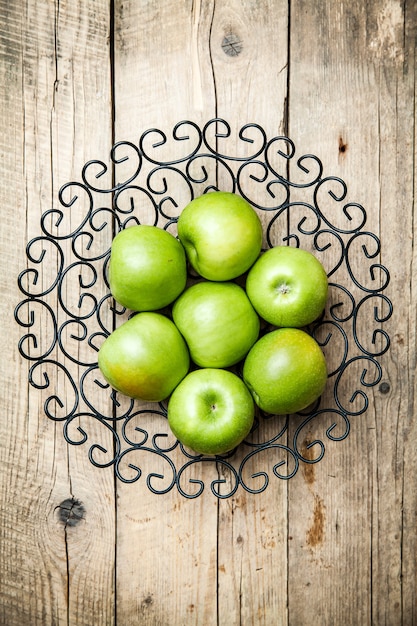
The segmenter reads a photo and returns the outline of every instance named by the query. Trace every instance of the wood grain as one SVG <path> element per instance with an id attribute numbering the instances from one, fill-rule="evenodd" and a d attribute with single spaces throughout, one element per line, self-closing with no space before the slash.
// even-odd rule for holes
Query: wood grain
<path id="1" fill-rule="evenodd" d="M 138 485 L 121 484 L 117 486 L 118 517 L 116 591 L 117 622 L 123 624 L 169 624 L 174 618 L 178 624 L 209 624 L 215 619 L 217 602 L 217 501 L 210 497 L 187 501 L 174 489 L 164 496 L 154 496 L 141 481 Z M 208 40 L 213 8 L 211 3 L 178 4 L 174 2 L 150 3 L 145 10 L 142 4 L 115 2 L 115 101 L 116 105 L 115 128 L 116 139 L 138 140 L 144 131 L 155 127 L 166 133 L 168 140 L 163 153 L 165 159 L 176 158 L 172 130 L 177 122 L 190 120 L 198 124 L 215 115 L 215 96 L 210 68 L 210 54 Z M 180 207 L 190 200 L 185 190 L 173 188 L 172 193 Z M 158 431 L 152 417 L 142 417 L 140 424 L 150 432 Z M 143 476 L 154 468 L 142 465 Z"/>
<path id="2" fill-rule="evenodd" d="M 415 64 L 414 34 L 415 6 L 393 2 L 375 2 L 368 7 L 365 21 L 362 3 L 351 3 L 346 7 L 329 2 L 316 5 L 300 2 L 293 6 L 291 25 L 290 135 L 303 151 L 323 155 L 324 171 L 345 179 L 349 192 L 347 200 L 360 202 L 367 211 L 367 228 L 382 240 L 379 261 L 389 268 L 391 280 L 387 295 L 394 303 L 394 312 L 388 326 L 392 341 L 391 349 L 381 360 L 384 381 L 388 381 L 390 392 L 384 395 L 377 384 L 371 396 L 372 402 L 364 415 L 352 420 L 351 434 L 346 442 L 331 449 L 331 461 L 319 463 L 314 479 L 291 482 L 289 516 L 292 520 L 300 509 L 306 514 L 289 549 L 289 614 L 291 624 L 305 624 L 311 614 L 320 615 L 321 623 L 412 624 L 415 617 L 414 594 L 405 593 L 401 571 L 405 537 L 403 525 L 404 506 L 414 508 L 414 486 L 406 478 L 404 463 L 415 464 L 415 454 L 406 448 L 404 416 L 411 414 L 415 385 L 408 377 L 407 357 L 397 338 L 407 335 L 410 321 L 414 316 L 412 301 L 413 261 L 411 249 L 398 250 L 415 232 L 410 209 L 413 203 L 412 181 L 415 164 L 413 149 Z M 358 250 L 356 274 L 362 284 L 369 285 L 369 265 L 364 258 L 361 264 Z M 357 331 L 362 338 L 369 334 L 373 316 L 359 315 Z M 400 274 L 402 296 L 412 308 L 399 306 L 398 291 Z M 416 578 L 413 567 L 407 571 L 412 580 Z M 307 102 L 312 114 L 303 116 Z M 313 51 L 308 41 L 312 39 L 316 42 Z"/>
<path id="3" fill-rule="evenodd" d="M 265 454 L 260 454 L 251 468 L 252 472 L 265 471 L 270 475 L 270 484 L 264 493 L 257 495 L 238 492 L 234 497 L 220 501 L 218 522 L 219 552 L 218 624 L 288 624 L 286 587 L 288 574 L 287 565 L 287 481 L 274 478 L 271 470 L 277 461 L 275 449 Z M 283 3 L 256 3 L 248 2 L 217 3 L 213 18 L 212 39 L 213 74 L 216 87 L 217 115 L 234 122 L 235 142 L 241 151 L 241 143 L 237 139 L 237 131 L 246 123 L 255 122 L 261 125 L 269 138 L 286 132 L 286 123 L 288 48 L 288 7 Z M 241 51 L 235 56 L 225 53 L 224 41 L 234 35 L 240 43 Z M 249 195 L 258 201 L 265 190 L 258 190 L 248 186 Z M 251 480 L 249 471 L 245 474 L 250 488 L 259 488 L 262 483 Z M 273 437 L 275 423 L 265 430 Z M 259 213 L 264 224 L 269 216 Z M 260 58 L 264 59 L 261 72 L 258 64 Z M 219 186 L 228 184 L 219 179 Z M 268 91 L 268 98 L 261 96 Z M 262 434 L 267 441 L 267 432 Z M 249 94 L 259 94 L 255 98 Z M 239 467 L 239 457 L 235 463 Z"/>
<path id="4" fill-rule="evenodd" d="M 415 79 L 417 10 L 414 1 L 375 0 L 365 3 L 248 0 L 208 1 L 88 0 L 84 2 L 0 0 L 0 40 L 2 253 L 0 278 L 2 291 L 0 460 L 0 623 L 5 626 L 94 625 L 302 626 L 306 624 L 411 626 L 417 622 L 416 573 L 416 371 L 417 276 L 415 199 L 416 163 Z M 63 401 L 46 405 L 60 417 L 75 400 L 69 379 L 50 364 L 33 371 L 34 383 L 42 384 L 49 375 L 49 386 L 41 391 L 28 382 L 29 361 L 17 349 L 22 336 L 32 331 L 40 338 L 37 347 L 29 336 L 21 346 L 34 359 L 55 339 L 49 311 L 32 302 L 21 307 L 17 324 L 12 312 L 24 297 L 16 281 L 21 271 L 41 268 L 36 285 L 33 272 L 26 275 L 26 286 L 37 294 L 55 281 L 60 258 L 48 240 L 33 242 L 29 259 L 25 245 L 42 234 L 40 218 L 48 208 L 59 209 L 59 187 L 71 180 L 80 180 L 82 166 L 91 159 L 102 159 L 110 168 L 96 182 L 103 185 L 121 181 L 131 162 L 110 166 L 110 148 L 116 140 L 137 143 L 145 130 L 156 127 L 167 134 L 167 143 L 152 149 L 153 134 L 147 138 L 146 149 L 163 151 L 168 160 L 179 150 L 171 129 L 183 119 L 201 125 L 218 116 L 230 122 L 230 138 L 213 138 L 221 150 L 252 148 L 237 139 L 240 128 L 251 121 L 262 125 L 268 137 L 287 133 L 295 143 L 298 156 L 310 153 L 320 157 L 325 175 L 340 176 L 347 184 L 349 201 L 361 203 L 366 211 L 366 228 L 379 238 L 382 246 L 375 259 L 367 259 L 359 240 L 354 256 L 357 278 L 369 285 L 371 262 L 382 263 L 391 272 L 387 294 L 394 306 L 390 320 L 382 324 L 374 316 L 374 299 L 358 319 L 359 338 L 383 327 L 390 335 L 391 347 L 381 358 L 382 379 L 367 391 L 370 405 L 364 414 L 352 418 L 349 436 L 340 443 L 328 440 L 329 415 L 300 434 L 300 470 L 288 481 L 273 475 L 278 451 L 264 450 L 243 473 L 249 489 L 260 488 L 263 478 L 254 473 L 267 470 L 269 487 L 260 495 L 240 489 L 229 498 L 219 499 L 210 490 L 211 481 L 224 480 L 221 490 L 233 489 L 233 477 L 223 464 L 196 466 L 182 476 L 181 487 L 191 495 L 197 478 L 205 482 L 204 494 L 188 500 L 175 487 L 162 496 L 148 490 L 145 477 L 158 470 L 165 478 L 150 478 L 156 488 L 170 483 L 170 472 L 135 452 L 118 467 L 125 479 L 135 475 L 129 460 L 144 469 L 140 480 L 131 484 L 114 478 L 112 467 L 94 468 L 88 457 L 89 446 L 97 440 L 107 452 L 92 451 L 99 463 L 112 458 L 114 442 L 108 430 L 81 414 L 71 425 L 69 436 L 77 440 L 84 428 L 89 437 L 85 445 L 69 445 L 63 437 L 62 423 L 45 417 L 45 400 L 54 393 Z M 58 212 L 50 213 L 43 227 L 59 237 L 78 227 L 87 207 L 82 192 L 57 225 Z M 62 297 L 75 311 L 83 283 L 75 269 L 62 282 Z M 189 191 L 166 171 L 168 188 L 179 205 L 168 208 L 174 216 L 189 199 Z M 70 352 L 89 360 L 92 354 L 73 335 L 80 331 L 69 326 L 60 335 Z M 277 244 L 296 228 L 303 210 L 295 208 L 287 221 L 272 231 Z M 147 414 L 130 423 L 132 438 L 143 425 L 151 435 L 160 431 L 159 417 Z M 347 405 L 361 372 L 352 368 L 342 390 Z M 110 244 L 113 230 L 108 222 L 93 243 L 105 250 Z M 153 223 L 154 213 L 132 192 L 143 222 Z M 334 244 L 321 253 L 325 264 L 331 268 L 340 254 Z M 211 180 L 220 187 L 230 186 L 230 179 L 214 167 Z M 265 424 L 265 439 L 284 424 L 278 416 Z M 54 289 L 44 299 L 54 312 L 60 309 Z M 59 240 L 66 258 L 74 260 L 70 239 Z M 70 357 L 63 361 L 76 380 L 82 373 Z M 111 209 L 112 194 L 98 193 L 98 203 Z M 319 451 L 316 438 L 326 442 L 323 460 L 312 464 Z M 98 401 L 104 414 L 112 410 L 107 393 Z M 98 392 L 93 377 L 85 386 L 87 397 Z M 254 198 L 265 192 L 248 177 Z M 100 299 L 108 292 L 100 281 L 94 294 Z M 298 423 L 295 417 L 287 435 L 290 444 Z M 105 308 L 106 323 L 113 324 L 111 308 Z M 311 235 L 300 239 L 303 247 L 311 247 Z M 67 320 L 61 311 L 57 317 L 57 328 Z M 88 404 L 80 397 L 79 411 L 88 411 Z M 290 175 L 309 176 L 295 167 Z M 337 363 L 336 347 L 327 358 Z M 241 448 L 236 457 L 237 465 L 246 452 Z M 49 356 L 58 357 L 58 344 Z M 347 279 L 341 270 L 334 278 Z M 44 261 L 36 264 L 44 248 Z"/>
<path id="5" fill-rule="evenodd" d="M 17 276 L 26 266 L 37 269 L 37 264 L 24 259 L 26 242 L 41 235 L 40 217 L 49 208 L 57 208 L 58 187 L 73 178 L 80 179 L 82 164 L 92 156 L 90 133 L 94 120 L 99 120 L 99 140 L 94 141 L 95 150 L 101 155 L 111 147 L 110 71 L 108 50 L 109 20 L 107 2 L 96 3 L 94 8 L 75 2 L 71 7 L 52 2 L 2 3 L 2 16 L 6 17 L 3 33 L 2 121 L 5 163 L 1 184 L 2 206 L 7 207 L 2 232 L 2 244 L 5 255 L 2 276 L 2 314 L 12 323 L 3 337 L 2 382 L 2 412 L 7 418 L 1 422 L 2 466 L 1 497 L 2 501 L 1 596 L 0 622 L 9 626 L 28 624 L 91 624 L 99 614 L 107 625 L 113 622 L 115 514 L 112 471 L 96 471 L 88 460 L 86 448 L 80 455 L 64 441 L 61 423 L 46 418 L 43 405 L 47 397 L 56 394 L 63 402 L 62 411 L 68 410 L 74 400 L 74 394 L 66 376 L 58 375 L 52 364 L 40 367 L 33 374 L 34 381 L 42 384 L 44 370 L 49 376 L 50 386 L 42 393 L 27 384 L 30 362 L 19 357 L 17 342 L 26 332 L 34 332 L 38 339 L 37 347 L 29 338 L 24 345 L 34 359 L 52 344 L 55 330 L 49 313 L 34 303 L 20 310 L 20 319 L 27 323 L 34 314 L 34 326 L 29 330 L 16 324 L 12 315 L 13 309 L 24 296 L 17 289 Z M 57 272 L 58 260 L 53 247 L 44 240 L 36 242 L 30 249 L 33 258 L 40 258 L 43 246 L 46 254 L 39 279 L 31 293 L 38 293 L 52 285 Z M 83 203 L 75 203 L 70 217 L 65 216 L 60 229 L 61 235 L 75 227 L 83 217 Z M 81 503 L 79 522 L 62 508 L 62 502 Z M 68 281 L 61 292 L 68 303 L 73 295 Z M 49 405 L 53 415 L 62 415 L 60 406 L 53 402 Z M 70 243 L 62 242 L 62 250 L 70 258 Z M 46 298 L 54 311 L 58 311 L 57 300 Z M 101 435 L 93 426 L 91 433 L 93 440 Z M 101 443 L 111 448 L 113 442 L 106 437 Z M 53 229 L 55 215 L 45 223 Z M 56 345 L 48 360 L 56 358 Z"/>

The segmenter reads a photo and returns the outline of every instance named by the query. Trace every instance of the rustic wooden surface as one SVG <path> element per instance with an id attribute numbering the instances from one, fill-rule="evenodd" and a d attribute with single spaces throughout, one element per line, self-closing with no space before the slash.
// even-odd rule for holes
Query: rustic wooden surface
<path id="1" fill-rule="evenodd" d="M 0 625 L 5 626 L 255 625 L 410 626 L 417 623 L 417 488 L 417 410 L 415 390 L 416 349 L 415 142 L 416 3 L 412 0 L 328 1 L 206 0 L 73 0 L 1 0 L 1 242 L 1 454 Z M 366 207 L 369 224 L 382 242 L 379 260 L 390 269 L 391 281 L 387 293 L 395 309 L 387 325 L 392 347 L 381 359 L 384 386 L 370 388 L 368 411 L 352 421 L 349 437 L 342 442 L 327 442 L 325 457 L 317 464 L 304 463 L 292 480 L 273 480 L 264 492 L 255 496 L 240 490 L 232 497 L 220 501 L 207 490 L 197 499 L 187 500 L 174 489 L 162 497 L 138 485 L 114 480 L 112 468 L 99 469 L 90 464 L 85 447 L 66 444 L 60 424 L 45 417 L 42 392 L 27 383 L 30 363 L 16 349 L 24 329 L 15 322 L 13 311 L 22 298 L 16 278 L 27 265 L 26 243 L 40 234 L 40 217 L 47 208 L 56 208 L 58 190 L 67 180 L 79 180 L 82 165 L 91 158 L 104 158 L 117 140 L 137 141 L 143 130 L 155 127 L 169 131 L 179 120 L 190 119 L 201 125 L 216 115 L 228 120 L 235 130 L 249 122 L 261 123 L 269 137 L 287 133 L 301 152 L 319 155 L 325 171 L 345 179 L 351 199 Z M 38 289 L 53 282 L 55 259 L 43 264 Z M 36 315 L 37 333 L 48 346 L 48 312 Z M 71 403 L 71 389 L 52 370 L 50 383 Z M 58 228 L 70 230 L 79 218 L 75 209 Z M 112 443 L 93 427 L 88 434 L 109 449 Z M 308 446 L 316 435 L 314 428 L 303 441 L 305 457 L 315 452 Z M 77 286 L 68 281 L 67 292 Z"/>

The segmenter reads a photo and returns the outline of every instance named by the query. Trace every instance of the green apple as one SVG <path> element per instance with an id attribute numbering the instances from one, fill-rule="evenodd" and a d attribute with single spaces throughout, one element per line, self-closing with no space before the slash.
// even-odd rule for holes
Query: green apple
<path id="1" fill-rule="evenodd" d="M 233 449 L 242 442 L 249 433 L 252 427 L 254 419 L 254 404 L 251 394 L 241 379 L 230 371 L 219 369 L 205 368 L 190 372 L 175 389 L 169 400 L 168 407 L 168 422 L 173 433 L 181 443 L 198 453 L 212 455 L 223 454 Z"/>
<path id="2" fill-rule="evenodd" d="M 247 276 L 246 285 L 246 292 L 253 306 L 260 316 L 269 323 L 279 327 L 302 327 L 314 321 L 324 310 L 328 293 L 328 281 L 325 269 L 317 258 L 311 253 L 303 249 L 286 246 L 278 246 L 266 250 L 251 268 Z"/>
<path id="3" fill-rule="evenodd" d="M 212 281 L 229 281 L 241 275 L 247 271 L 259 256 L 262 244 L 262 225 L 257 213 L 252 206 L 236 193 L 218 191 L 207 193 L 192 200 L 181 213 L 178 220 L 178 236 L 185 249 L 188 260 L 196 272 L 205 278 Z"/>
<path id="4" fill-rule="evenodd" d="M 170 233 L 156 226 L 144 225 L 135 225 L 127 228 L 119 232 L 112 241 L 109 271 L 109 283 L 111 292 L 116 301 L 127 308 L 136 311 L 156 311 L 172 303 L 185 287 L 187 276 L 187 268 L 185 251 L 181 243 Z"/>
<path id="5" fill-rule="evenodd" d="M 201 367 L 222 368 L 231 366 L 242 360 L 259 336 L 260 321 L 249 300 L 243 288 L 232 282 L 220 282 L 204 281 L 195 284 L 184 291 L 173 305 L 172 314 L 174 322 L 186 340 L 192 360 Z"/>
<path id="6" fill-rule="evenodd" d="M 105 379 L 113 388 L 130 397 L 148 401 L 160 401 L 167 398 L 189 370 L 189 354 L 185 341 L 172 321 L 160 313 L 150 312 L 143 312 L 135 315 L 111 333 L 105 340 L 99 349 L 98 358 L 98 365 Z"/>
<path id="7" fill-rule="evenodd" d="M 255 402 L 263 411 L 274 414 L 287 414 L 299 412 L 314 402 L 322 393 L 325 387 L 327 379 L 327 370 L 325 358 L 319 345 L 311 336 L 301 329 L 293 328 L 281 328 L 270 332 L 261 337 L 250 350 L 245 360 L 243 368 L 243 379 L 251 392 Z"/>

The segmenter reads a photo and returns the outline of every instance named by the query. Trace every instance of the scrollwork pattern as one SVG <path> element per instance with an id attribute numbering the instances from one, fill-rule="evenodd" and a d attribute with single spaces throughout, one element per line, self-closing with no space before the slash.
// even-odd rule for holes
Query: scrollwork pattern
<path id="1" fill-rule="evenodd" d="M 40 234 L 26 244 L 26 266 L 16 279 L 23 299 L 15 306 L 15 321 L 23 330 L 17 347 L 22 358 L 29 361 L 28 382 L 42 395 L 45 418 L 62 423 L 64 441 L 71 445 L 85 447 L 89 461 L 97 468 L 112 468 L 116 477 L 124 483 L 143 482 L 152 493 L 163 494 L 174 488 L 185 498 L 198 498 L 205 490 L 218 498 L 229 498 L 240 488 L 252 494 L 262 493 L 274 480 L 290 480 L 302 465 L 318 463 L 325 455 L 326 445 L 342 441 L 349 435 L 352 420 L 369 409 L 369 392 L 383 378 L 380 357 L 388 351 L 391 342 L 386 326 L 393 313 L 392 303 L 385 292 L 390 284 L 390 271 L 381 263 L 381 241 L 367 224 L 367 210 L 360 204 L 350 200 L 346 183 L 337 176 L 324 176 L 321 160 L 313 154 L 298 154 L 294 142 L 284 135 L 268 138 L 262 126 L 252 123 L 234 129 L 225 119 L 213 118 L 201 128 L 191 120 L 179 121 L 171 131 L 151 127 L 140 135 L 138 141 L 118 141 L 112 148 L 107 159 L 95 158 L 84 164 L 78 180 L 65 183 L 59 191 L 56 205 L 46 209 L 40 218 Z M 236 451 L 213 457 L 195 454 L 177 441 L 167 426 L 167 401 L 145 407 L 111 389 L 101 376 L 96 359 L 99 347 L 127 312 L 111 298 L 107 276 L 112 237 L 130 224 L 153 224 L 173 232 L 181 210 L 194 196 L 220 189 L 238 193 L 249 201 L 264 221 L 264 246 L 287 245 L 312 249 L 328 271 L 330 300 L 323 315 L 307 329 L 322 347 L 329 363 L 328 390 L 314 405 L 294 416 L 272 416 L 257 412 L 252 432 Z"/>

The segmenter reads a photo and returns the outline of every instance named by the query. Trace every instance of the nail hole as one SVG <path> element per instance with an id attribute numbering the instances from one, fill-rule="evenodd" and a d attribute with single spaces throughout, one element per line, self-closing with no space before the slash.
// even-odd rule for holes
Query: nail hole
<path id="1" fill-rule="evenodd" d="M 343 141 L 342 137 L 340 137 L 339 140 L 339 153 L 343 154 L 347 151 L 348 145 L 348 144 Z"/>

